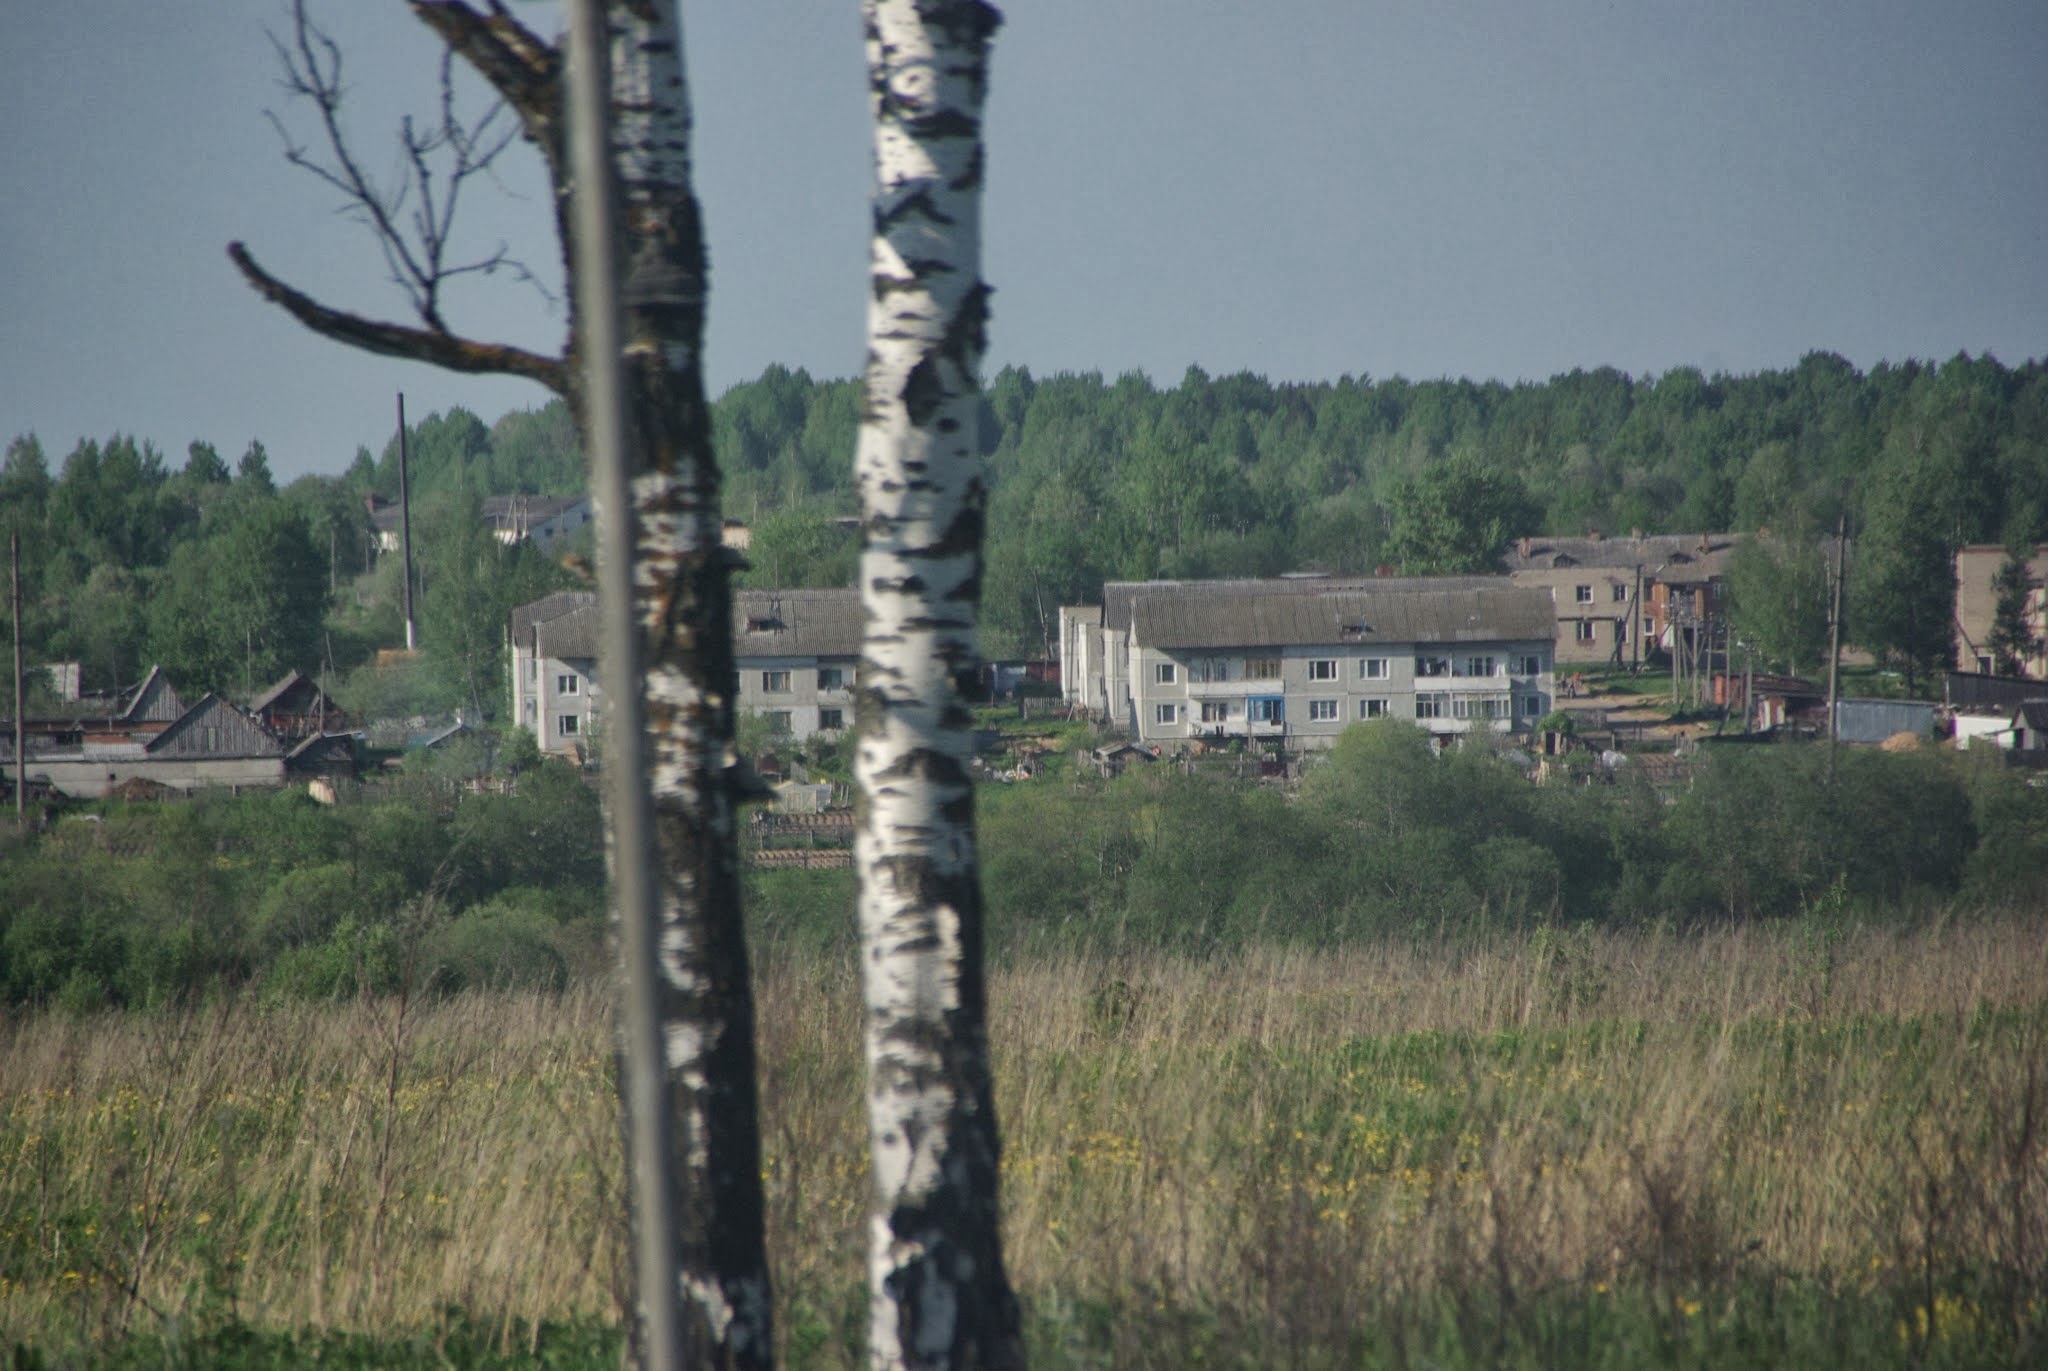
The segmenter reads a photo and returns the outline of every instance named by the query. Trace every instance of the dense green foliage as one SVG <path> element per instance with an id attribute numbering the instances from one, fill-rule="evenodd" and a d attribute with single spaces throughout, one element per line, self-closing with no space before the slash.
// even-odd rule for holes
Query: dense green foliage
<path id="1" fill-rule="evenodd" d="M 1789 370 L 1712 378 L 1688 367 L 1637 379 L 1607 367 L 1526 383 L 1351 378 L 1302 384 L 1190 371 L 1167 389 L 1141 376 L 997 374 L 986 387 L 981 436 L 990 486 L 983 636 L 991 656 L 1050 655 L 1057 606 L 1093 599 L 1106 579 L 1261 575 L 1293 570 L 1447 572 L 1484 569 L 1518 533 L 1773 531 L 1736 572 L 1735 625 L 1777 665 L 1811 666 L 1827 586 L 1821 559 L 1845 495 L 1853 546 L 1846 601 L 1849 635 L 1921 680 L 1949 660 L 1953 549 L 1969 542 L 2031 543 L 2048 531 L 2048 364 L 1967 357 L 1856 370 L 1834 354 L 1814 353 Z M 126 438 L 80 443 L 55 476 L 33 436 L 15 440 L 0 471 L 0 532 L 22 531 L 30 656 L 83 662 L 89 686 L 132 682 L 154 658 L 187 690 L 259 688 L 288 666 L 310 671 L 330 648 L 341 672 L 402 641 L 395 567 L 374 564 L 363 497 L 398 495 L 396 436 L 375 457 L 365 448 L 342 477 L 306 477 L 277 492 L 258 443 L 233 468 L 202 442 L 174 474 L 151 446 Z M 493 555 L 468 537 L 437 547 L 484 494 L 578 492 L 584 483 L 580 444 L 564 404 L 484 422 L 461 408 L 423 418 L 407 435 L 429 663 L 407 679 L 358 682 L 357 702 L 494 711 L 501 696 L 500 629 L 511 606 L 567 582 L 562 570 L 525 551 Z M 860 387 L 778 367 L 728 391 L 713 408 L 728 514 L 753 527 L 748 585 L 846 585 L 857 553 L 852 469 Z"/>
<path id="2" fill-rule="evenodd" d="M 1968 754 L 1843 751 L 1830 766 L 1820 747 L 1729 747 L 1701 759 L 1689 784 L 1667 795 L 1624 773 L 1614 784 L 1532 786 L 1518 766 L 1479 746 L 1435 756 L 1418 729 L 1390 722 L 1353 727 L 1293 796 L 1234 779 L 1156 769 L 1108 782 L 1080 778 L 987 788 L 980 803 L 982 866 L 994 950 L 1160 948 L 1204 954 L 1257 942 L 1330 946 L 1397 933 L 1455 934 L 1558 925 L 1787 917 L 1819 908 L 2035 907 L 2048 896 L 2048 795 L 1998 763 Z M 48 834 L 0 845 L 0 994 L 7 1003 L 146 1004 L 218 981 L 257 981 L 282 993 L 321 995 L 409 982 L 550 984 L 596 961 L 603 890 L 599 813 L 592 791 L 565 766 L 550 762 L 521 773 L 515 795 L 466 795 L 426 774 L 325 809 L 296 792 L 156 805 L 105 804 L 103 817 L 66 817 Z M 749 876 L 749 916 L 764 946 L 821 949 L 851 945 L 852 872 L 761 870 Z"/>
<path id="3" fill-rule="evenodd" d="M 295 790 L 238 797 L 204 794 L 190 802 L 105 806 L 103 814 L 66 816 L 42 837 L 0 840 L 0 996 L 9 1004 L 60 1003 L 75 1009 L 158 1003 L 218 984 L 257 981 L 285 995 L 331 995 L 410 984 L 556 984 L 596 964 L 604 877 L 599 811 L 596 795 L 571 768 L 552 762 L 522 773 L 515 794 L 464 795 L 434 776 L 417 777 L 329 809 Z"/>
<path id="4" fill-rule="evenodd" d="M 1532 785 L 1518 766 L 1479 746 L 1432 756 L 1425 735 L 1402 723 L 1353 727 L 1293 796 L 1233 779 L 1154 768 L 1107 783 L 1091 779 L 985 788 L 980 802 L 980 847 L 992 949 L 1005 957 L 1026 949 L 1163 947 L 1202 954 L 1264 941 L 1332 946 L 1394 934 L 1453 935 L 1557 925 L 1793 917 L 1805 911 L 1860 909 L 1876 915 L 1939 907 L 2032 907 L 2048 896 L 2048 795 L 1982 754 L 1841 752 L 1830 769 L 1825 748 L 1726 746 L 1701 756 L 1690 782 L 1665 793 L 1623 768 L 1613 783 Z M 751 913 L 770 937 L 808 946 L 845 938 L 853 894 L 851 872 L 776 871 L 755 876 Z"/>
<path id="5" fill-rule="evenodd" d="M 1310 569 L 1356 572 L 1396 563 L 1416 572 L 1482 568 L 1517 533 L 1778 531 L 1787 550 L 1830 532 L 1845 489 L 1859 558 L 1850 575 L 1849 616 L 1859 641 L 1922 673 L 1948 654 L 1948 558 L 1959 543 L 2038 538 L 2048 506 L 2048 366 L 1960 356 L 1942 364 L 1879 365 L 1865 376 L 1835 355 L 1814 353 L 1790 370 L 1711 378 L 1689 367 L 1638 379 L 1606 367 L 1529 383 L 1343 378 L 1334 382 L 1274 383 L 1250 374 L 1213 378 L 1192 367 L 1177 386 L 1162 389 L 1140 374 L 1036 377 L 1022 367 L 1002 370 L 986 386 L 982 436 L 991 487 L 984 626 L 993 654 L 1048 653 L 1056 606 L 1092 599 L 1104 580 L 1261 574 Z M 850 515 L 858 386 L 773 367 L 720 398 L 715 415 L 731 513 L 757 525 L 753 562 L 778 584 L 843 584 L 851 535 L 831 538 L 829 517 Z M 1813 566 L 1786 553 L 1797 580 L 1774 611 L 1754 579 L 1746 608 L 1772 618 L 1788 659 L 1810 650 Z"/>
<path id="6" fill-rule="evenodd" d="M 291 670 L 345 674 L 404 641 L 400 558 L 377 555 L 364 496 L 383 489 L 384 474 L 363 454 L 345 478 L 306 476 L 278 491 L 260 443 L 251 443 L 232 473 L 212 445 L 194 442 L 183 470 L 171 472 L 153 446 L 119 435 L 104 444 L 82 441 L 52 477 L 46 456 L 33 436 L 12 442 L 0 473 L 0 535 L 21 535 L 24 648 L 30 661 L 78 661 L 87 691 L 106 692 L 135 684 L 151 664 L 161 665 L 189 700 L 211 690 L 245 701 Z M 479 716 L 495 713 L 503 699 L 504 624 L 513 606 L 568 583 L 568 574 L 529 547 L 500 545 L 477 516 L 480 491 L 580 485 L 580 460 L 566 413 L 558 405 L 540 413 L 507 415 L 493 435 L 463 410 L 428 417 L 414 429 L 413 447 L 426 466 L 414 497 L 416 588 L 424 659 L 411 671 L 368 673 L 336 694 L 403 714 L 466 707 Z M 396 495 L 395 456 L 387 493 Z"/>

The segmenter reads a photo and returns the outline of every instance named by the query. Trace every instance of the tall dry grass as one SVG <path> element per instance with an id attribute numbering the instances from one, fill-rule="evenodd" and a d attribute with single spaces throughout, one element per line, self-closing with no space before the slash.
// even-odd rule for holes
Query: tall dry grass
<path id="1" fill-rule="evenodd" d="M 1902 1339 L 1933 1345 L 1959 1324 L 2009 1323 L 2008 1347 L 2036 1347 L 2048 1274 L 2048 927 L 2018 918 L 1910 931 L 1836 930 L 1814 923 L 1693 934 L 1555 932 L 1453 948 L 1399 944 L 1330 952 L 1256 950 L 1228 960 L 1048 958 L 998 970 L 991 979 L 1011 1274 L 1042 1332 L 1117 1310 L 1093 1345 L 1118 1364 L 1170 1364 L 1188 1320 L 1271 1361 L 1343 1361 L 1364 1330 L 1420 1298 L 1508 1314 L 1558 1296 L 1645 1289 L 1681 1324 L 1763 1280 L 1796 1279 L 1889 1302 Z M 0 1026 L 0 1330 L 85 1349 L 133 1330 L 230 1316 L 257 1326 L 368 1329 L 430 1327 L 455 1305 L 514 1345 L 548 1319 L 614 1317 L 620 1247 L 608 1003 L 590 986 L 565 994 L 274 1006 L 228 1001 L 177 1014 L 17 1019 Z M 766 1165 L 781 1332 L 794 1361 L 841 1362 L 857 1339 L 866 1175 L 853 964 L 769 955 L 760 977 Z"/>

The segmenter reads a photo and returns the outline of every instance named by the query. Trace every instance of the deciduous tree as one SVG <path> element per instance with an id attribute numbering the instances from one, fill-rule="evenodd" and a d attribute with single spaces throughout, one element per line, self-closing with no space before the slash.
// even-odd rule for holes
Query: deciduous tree
<path id="1" fill-rule="evenodd" d="M 610 0 L 612 157 L 620 204 L 627 462 L 634 480 L 635 581 L 645 677 L 640 681 L 660 865 L 661 1001 L 678 1212 L 637 1221 L 667 1223 L 679 1258 L 682 1338 L 705 1363 L 765 1367 L 772 1357 L 756 1109 L 754 1022 L 739 900 L 735 814 L 748 789 L 733 750 L 730 566 L 721 544 L 720 496 L 701 371 L 705 268 L 701 222 L 691 183 L 690 118 L 675 0 Z M 564 260 L 573 255 L 561 52 L 520 23 L 504 0 L 410 0 L 412 11 L 446 43 L 440 123 L 403 126 L 404 187 L 379 185 L 340 134 L 341 52 L 307 21 L 301 0 L 291 35 L 278 43 L 288 86 L 307 98 L 321 123 L 327 152 L 317 155 L 288 140 L 288 154 L 343 193 L 376 234 L 419 323 L 397 324 L 335 309 L 284 283 L 237 243 L 229 254 L 253 288 L 316 332 L 364 349 L 459 370 L 527 376 L 564 397 L 583 423 L 575 291 L 566 291 L 570 324 L 565 352 L 551 356 L 458 335 L 444 316 L 442 288 L 459 274 L 508 265 L 501 252 L 466 261 L 450 247 L 445 209 L 514 137 L 523 134 L 547 163 Z M 458 117 L 449 72 L 460 59 L 502 96 L 518 127 Z M 407 193 L 436 208 L 409 221 L 397 211 Z"/>
<path id="2" fill-rule="evenodd" d="M 985 496 L 978 453 L 979 377 L 990 293 L 980 276 L 981 115 L 997 10 L 979 0 L 866 0 L 864 8 L 876 158 L 865 406 L 855 465 L 866 538 L 858 572 L 865 616 L 855 771 L 863 806 L 858 843 L 874 1207 L 870 1227 L 870 1365 L 879 1368 L 994 1368 L 1022 1364 L 1018 1309 L 1006 1275 L 998 1229 L 999 1146 L 986 1033 L 982 917 L 970 775 L 971 719 L 961 692 L 979 664 L 975 637 Z"/>

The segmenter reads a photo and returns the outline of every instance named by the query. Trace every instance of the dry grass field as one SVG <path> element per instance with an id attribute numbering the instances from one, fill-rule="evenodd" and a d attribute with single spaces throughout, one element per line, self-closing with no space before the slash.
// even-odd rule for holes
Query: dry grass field
<path id="1" fill-rule="evenodd" d="M 2048 923 L 2015 918 L 1907 930 L 1835 928 L 1811 921 L 1689 934 L 1552 932 L 1452 947 L 1397 943 L 1329 952 L 1253 951 L 1227 959 L 1029 960 L 992 974 L 1009 1258 L 1039 1365 L 2028 1365 L 2048 1354 Z M 613 1357 L 621 1240 L 607 1005 L 600 989 L 274 1006 L 227 999 L 184 1012 L 19 1017 L 0 1024 L 0 1331 L 55 1363 L 186 1359 L 224 1328 L 305 1348 L 342 1333 L 414 1338 L 424 1360 L 464 1361 L 451 1344 L 517 1359 L 579 1328 L 594 1362 Z M 864 1152 L 853 964 L 769 952 L 760 975 L 767 1178 L 780 1333 L 789 1365 L 858 1365 Z"/>

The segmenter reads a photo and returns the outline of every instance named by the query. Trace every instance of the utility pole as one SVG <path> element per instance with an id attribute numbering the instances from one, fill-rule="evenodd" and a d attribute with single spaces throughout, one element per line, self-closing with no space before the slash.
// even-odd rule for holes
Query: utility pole
<path id="1" fill-rule="evenodd" d="M 1647 616 L 1643 607 L 1643 567 L 1639 561 L 1635 567 L 1633 594 L 1631 605 L 1632 630 L 1631 639 L 1633 647 L 1631 669 L 1631 676 L 1640 675 L 1643 653 L 1642 637 L 1646 630 Z"/>
<path id="2" fill-rule="evenodd" d="M 405 647 L 409 653 L 416 650 L 416 622 L 414 610 L 412 553 L 410 539 L 408 458 L 404 400 L 402 392 L 397 397 L 402 557 L 403 561 L 405 633 Z"/>
<path id="3" fill-rule="evenodd" d="M 639 1328 L 633 1342 L 644 1371 L 670 1371 L 684 1365 L 684 1323 L 672 1226 L 680 1180 L 671 1170 L 672 1135 L 664 1088 L 665 1051 L 657 1004 L 658 926 L 654 816 L 646 775 L 641 639 L 634 598 L 635 515 L 626 465 L 624 375 L 619 361 L 624 330 L 617 269 L 615 189 L 610 149 L 608 41 L 604 8 L 595 0 L 570 4 L 566 90 L 573 193 L 575 297 L 584 333 L 581 359 L 597 524 L 601 657 L 606 715 L 603 776 L 612 841 L 612 896 L 620 930 L 622 1095 L 625 1103 L 632 1244 Z"/>
<path id="4" fill-rule="evenodd" d="M 1830 778 L 1833 774 L 1834 750 L 1838 741 L 1838 684 L 1842 593 L 1845 565 L 1846 513 L 1846 491 L 1844 503 L 1839 512 L 1832 571 L 1830 623 L 1830 647 L 1827 708 Z"/>
<path id="5" fill-rule="evenodd" d="M 25 705 L 24 673 L 19 564 L 19 533 L 10 533 L 11 604 L 13 635 L 14 732 L 13 737 L 14 772 L 14 795 L 18 829 L 26 830 L 25 794 L 26 790 L 24 713 Z"/>

